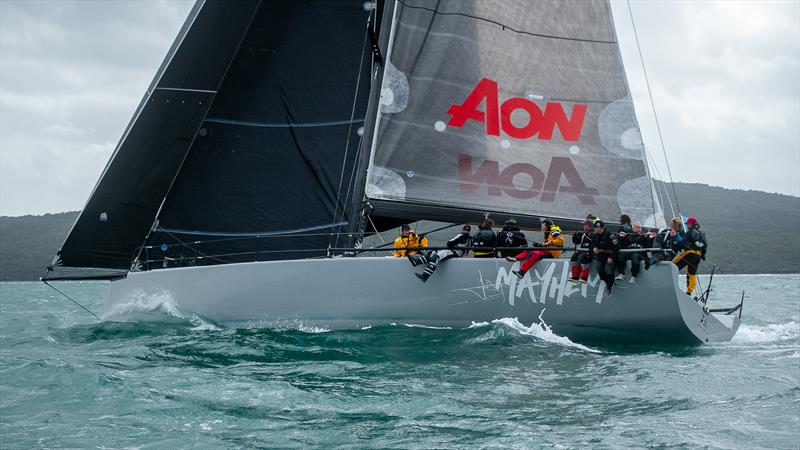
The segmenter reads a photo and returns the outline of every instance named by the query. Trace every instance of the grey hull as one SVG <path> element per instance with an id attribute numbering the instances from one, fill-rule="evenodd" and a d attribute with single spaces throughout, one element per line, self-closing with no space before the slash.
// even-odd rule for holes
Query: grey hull
<path id="1" fill-rule="evenodd" d="M 569 260 L 542 260 L 521 281 L 510 272 L 515 266 L 501 259 L 454 259 L 443 262 L 428 282 L 423 284 L 413 274 L 414 270 L 406 259 L 361 257 L 325 259 L 259 262 L 213 266 L 178 268 L 131 273 L 124 279 L 112 282 L 105 314 L 111 319 L 129 303 L 141 302 L 142 296 L 166 296 L 182 310 L 219 323 L 234 325 L 282 326 L 293 322 L 330 328 L 352 328 L 400 322 L 434 326 L 464 327 L 473 323 L 514 316 L 527 325 L 538 321 L 540 316 L 557 333 L 578 341 L 599 341 L 637 343 L 669 342 L 690 344 L 730 340 L 739 326 L 739 319 L 732 315 L 707 314 L 702 306 L 681 291 L 676 267 L 670 263 L 660 263 L 641 273 L 635 284 L 622 281 L 616 283 L 610 296 L 605 295 L 605 285 L 594 272 L 586 284 L 569 283 Z"/>

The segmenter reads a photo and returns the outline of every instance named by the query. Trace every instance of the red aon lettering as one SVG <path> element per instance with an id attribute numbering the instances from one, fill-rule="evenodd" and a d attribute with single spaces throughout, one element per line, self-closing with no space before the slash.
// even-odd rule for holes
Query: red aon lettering
<path id="1" fill-rule="evenodd" d="M 487 135 L 500 136 L 500 128 L 511 137 L 519 139 L 528 139 L 538 134 L 537 140 L 551 140 L 556 126 L 565 141 L 578 141 L 588 108 L 587 104 L 574 104 L 571 117 L 567 118 L 563 107 L 560 103 L 550 102 L 546 104 L 544 112 L 533 102 L 524 98 L 511 98 L 499 105 L 498 98 L 498 82 L 483 77 L 461 105 L 451 105 L 447 112 L 451 117 L 447 125 L 461 128 L 469 119 L 485 124 Z M 518 127 L 512 123 L 511 118 L 512 113 L 517 110 L 525 111 L 529 117 L 528 124 Z M 485 103 L 485 112 L 478 109 L 481 103 Z"/>

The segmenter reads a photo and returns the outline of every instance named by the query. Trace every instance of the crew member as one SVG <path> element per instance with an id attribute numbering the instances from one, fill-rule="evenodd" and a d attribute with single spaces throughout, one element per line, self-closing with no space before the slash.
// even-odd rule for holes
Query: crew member
<path id="1" fill-rule="evenodd" d="M 632 225 L 632 232 L 628 233 L 623 232 L 619 232 L 619 237 L 620 249 L 640 249 L 649 248 L 651 240 L 648 236 L 642 233 L 642 224 L 638 222 Z M 639 252 L 621 252 L 616 260 L 622 264 L 623 272 L 628 260 L 631 261 L 631 276 L 628 283 L 634 283 L 640 272 L 642 259 L 645 263 L 645 269 L 649 269 L 649 260 L 645 258 L 643 253 Z"/>
<path id="2" fill-rule="evenodd" d="M 627 240 L 625 239 L 628 234 L 632 232 L 631 220 L 629 216 L 625 214 L 621 214 L 619 221 L 619 226 L 618 235 L 621 249 L 627 248 Z M 620 253 L 617 258 L 616 265 L 617 275 L 615 280 L 624 280 L 627 261 L 626 254 Z"/>
<path id="3" fill-rule="evenodd" d="M 616 256 L 618 252 L 619 244 L 617 236 L 606 229 L 603 220 L 596 220 L 593 225 L 594 232 L 590 236 L 592 243 L 592 249 L 598 274 L 605 283 L 610 294 L 615 280 L 614 273 Z"/>
<path id="4" fill-rule="evenodd" d="M 558 259 L 561 255 L 561 250 L 525 250 L 513 257 L 508 257 L 507 260 L 512 261 L 522 261 L 519 269 L 512 272 L 520 279 L 540 260 L 550 258 Z M 547 239 L 544 244 L 535 244 L 536 246 L 553 247 L 564 247 L 564 240 L 561 234 L 561 229 L 554 225 L 549 228 Z"/>
<path id="5" fill-rule="evenodd" d="M 679 271 L 684 267 L 687 267 L 687 295 L 691 295 L 695 288 L 697 283 L 696 276 L 701 259 L 704 255 L 704 250 L 706 246 L 704 238 L 699 229 L 697 218 L 691 217 L 686 220 L 686 232 L 678 233 L 674 236 L 676 247 L 680 252 L 673 260 Z"/>
<path id="6" fill-rule="evenodd" d="M 590 220 L 585 220 L 580 231 L 576 231 L 572 236 L 572 241 L 575 245 L 576 249 L 584 249 L 584 251 L 575 251 L 570 259 L 571 271 L 572 275 L 570 281 L 586 283 L 588 280 L 593 253 L 591 251 L 591 244 L 590 235 L 593 230 L 593 222 Z"/>
<path id="7" fill-rule="evenodd" d="M 675 248 L 674 238 L 682 229 L 682 224 L 681 220 L 677 218 L 673 218 L 668 228 L 662 230 L 657 233 L 653 232 L 648 233 L 647 237 L 653 240 L 651 248 L 658 248 L 663 250 L 651 252 L 650 259 L 650 266 L 662 261 L 671 261 L 675 254 Z"/>
<path id="8" fill-rule="evenodd" d="M 505 225 L 497 235 L 496 242 L 498 247 L 524 247 L 528 244 L 525 236 L 516 224 L 516 220 L 512 217 L 505 221 Z M 499 250 L 500 257 L 507 257 L 516 255 L 519 251 L 511 249 L 512 250 Z"/>
<path id="9" fill-rule="evenodd" d="M 479 227 L 479 230 L 472 239 L 472 246 L 481 249 L 476 249 L 472 252 L 475 258 L 491 258 L 495 257 L 496 253 L 495 249 L 496 245 L 496 237 L 493 229 L 494 223 L 492 219 L 487 218 Z"/>
<path id="10" fill-rule="evenodd" d="M 429 251 L 422 255 L 412 255 L 408 257 L 414 267 L 425 262 L 426 265 L 423 273 L 415 273 L 415 276 L 420 279 L 423 283 L 434 273 L 440 263 L 455 257 L 462 257 L 469 251 L 465 249 L 458 251 L 458 247 L 469 246 L 471 238 L 470 234 L 471 230 L 471 225 L 464 225 L 460 233 L 448 240 L 447 244 L 448 250 Z"/>
<path id="11" fill-rule="evenodd" d="M 418 248 L 423 247 L 423 248 L 428 246 L 428 242 L 427 237 L 423 236 L 420 238 L 417 234 L 413 232 L 408 224 L 404 224 L 401 228 L 401 234 L 395 240 L 393 254 L 397 257 L 402 257 L 404 256 L 418 254 L 419 252 Z"/>

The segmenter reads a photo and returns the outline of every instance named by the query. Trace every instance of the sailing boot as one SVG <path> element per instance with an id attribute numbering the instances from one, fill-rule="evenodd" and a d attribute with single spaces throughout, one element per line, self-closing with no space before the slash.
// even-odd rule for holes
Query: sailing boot
<path id="1" fill-rule="evenodd" d="M 436 270 L 437 264 L 435 261 L 430 261 L 432 262 L 428 262 L 422 274 L 415 274 L 423 283 L 427 281 L 428 279 L 433 273 Z"/>
<path id="2" fill-rule="evenodd" d="M 511 272 L 518 277 L 520 279 L 521 279 L 525 276 L 525 272 L 524 272 L 521 270 L 515 270 Z"/>

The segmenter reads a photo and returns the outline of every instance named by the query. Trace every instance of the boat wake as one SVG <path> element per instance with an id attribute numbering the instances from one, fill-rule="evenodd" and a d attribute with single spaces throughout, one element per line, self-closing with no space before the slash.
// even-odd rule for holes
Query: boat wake
<path id="1" fill-rule="evenodd" d="M 504 318 L 492 320 L 491 324 L 503 325 L 523 335 L 530 336 L 549 342 L 562 345 L 568 347 L 575 348 L 592 353 L 601 353 L 600 351 L 571 341 L 569 338 L 555 334 L 550 327 L 542 318 L 543 309 L 539 316 L 539 322 L 531 324 L 528 328 L 516 318 Z M 487 322 L 474 322 L 467 328 L 478 328 L 491 325 Z"/>
<path id="2" fill-rule="evenodd" d="M 114 304 L 102 317 L 105 321 L 127 322 L 132 321 L 162 321 L 167 320 L 188 321 L 192 326 L 191 331 L 217 331 L 221 329 L 215 325 L 204 320 L 196 314 L 192 314 L 188 317 L 181 312 L 171 293 L 167 291 L 160 291 L 150 294 L 138 289 L 126 301 Z"/>
<path id="3" fill-rule="evenodd" d="M 782 341 L 800 338 L 800 323 L 793 321 L 780 324 L 771 324 L 764 326 L 747 325 L 742 324 L 731 342 L 734 343 L 762 343 Z"/>

